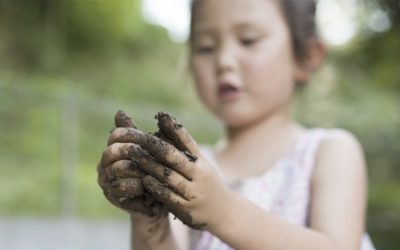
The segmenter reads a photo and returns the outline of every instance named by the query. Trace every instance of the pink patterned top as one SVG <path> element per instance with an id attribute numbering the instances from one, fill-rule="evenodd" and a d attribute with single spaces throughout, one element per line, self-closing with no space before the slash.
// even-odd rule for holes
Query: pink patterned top
<path id="1" fill-rule="evenodd" d="M 316 152 L 320 143 L 328 134 L 329 130 L 317 128 L 308 130 L 296 143 L 290 151 L 272 167 L 259 177 L 246 178 L 232 183 L 227 183 L 231 189 L 241 194 L 262 208 L 294 224 L 306 227 L 308 226 L 308 218 L 310 195 L 310 183 L 313 170 Z M 221 250 L 232 249 L 217 238 L 207 232 L 191 230 L 191 249 L 196 250 Z M 375 250 L 367 234 L 362 238 L 361 250 Z M 213 151 L 209 148 L 203 148 L 203 152 L 216 166 Z"/>

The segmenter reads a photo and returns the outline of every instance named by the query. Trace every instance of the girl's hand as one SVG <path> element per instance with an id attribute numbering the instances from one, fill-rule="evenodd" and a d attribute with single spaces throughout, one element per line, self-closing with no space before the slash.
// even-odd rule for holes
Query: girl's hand
<path id="1" fill-rule="evenodd" d="M 196 143 L 186 130 L 170 116 L 164 113 L 160 113 L 156 116 L 161 136 L 164 140 L 150 134 L 145 134 L 135 129 L 119 128 L 114 131 L 115 140 L 121 141 L 125 139 L 133 142 L 140 146 L 132 146 L 130 150 L 134 156 L 133 161 L 136 167 L 149 175 L 142 178 L 143 185 L 147 191 L 153 195 L 156 199 L 166 205 L 169 210 L 184 223 L 192 228 L 209 230 L 214 226 L 218 225 L 218 221 L 225 212 L 224 208 L 229 207 L 229 201 L 231 196 L 231 192 L 224 184 L 213 166 L 202 156 Z"/>
<path id="2" fill-rule="evenodd" d="M 111 203 L 127 212 L 133 216 L 140 216 L 140 214 L 152 217 L 162 215 L 166 215 L 165 207 L 154 199 L 149 193 L 144 190 L 141 178 L 146 175 L 132 162 L 131 157 L 130 148 L 137 146 L 125 138 L 119 140 L 113 139 L 113 132 L 108 139 L 108 146 L 104 152 L 101 160 L 97 167 L 98 173 L 98 183 L 101 186 L 106 197 Z M 120 111 L 115 116 L 115 124 L 117 128 L 133 129 L 137 130 L 137 127 L 130 118 Z"/>

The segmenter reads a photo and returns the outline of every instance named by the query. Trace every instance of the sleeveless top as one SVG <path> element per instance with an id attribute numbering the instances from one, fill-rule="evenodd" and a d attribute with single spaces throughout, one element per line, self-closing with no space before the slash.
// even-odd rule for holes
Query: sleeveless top
<path id="1" fill-rule="evenodd" d="M 329 132 L 327 129 L 316 128 L 310 129 L 304 133 L 286 155 L 285 155 L 270 168 L 260 176 L 242 179 L 229 183 L 225 182 L 231 189 L 245 197 L 263 209 L 291 223 L 301 226 L 308 227 L 308 218 L 310 195 L 311 178 L 314 165 L 316 152 L 321 141 L 328 136 Z M 226 250 L 233 249 L 208 232 L 204 231 L 191 230 L 191 241 L 190 245 L 192 250 Z M 375 250 L 367 234 L 364 234 L 362 241 L 360 250 Z M 202 148 L 202 153 L 208 158 L 210 162 L 216 164 L 212 149 L 208 148 Z"/>

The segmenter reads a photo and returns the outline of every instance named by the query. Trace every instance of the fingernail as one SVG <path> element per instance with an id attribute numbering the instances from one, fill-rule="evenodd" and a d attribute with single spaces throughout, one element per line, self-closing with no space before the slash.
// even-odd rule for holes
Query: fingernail
<path id="1" fill-rule="evenodd" d="M 155 116 L 154 118 L 159 120 L 160 119 L 169 118 L 171 117 L 168 113 L 163 111 L 159 111 Z"/>
<path id="2" fill-rule="evenodd" d="M 177 121 L 175 117 L 166 112 L 160 111 L 160 113 L 159 111 L 155 117 L 155 119 L 160 120 L 158 121 L 163 121 L 167 120 L 173 122 L 173 123 L 177 123 Z"/>

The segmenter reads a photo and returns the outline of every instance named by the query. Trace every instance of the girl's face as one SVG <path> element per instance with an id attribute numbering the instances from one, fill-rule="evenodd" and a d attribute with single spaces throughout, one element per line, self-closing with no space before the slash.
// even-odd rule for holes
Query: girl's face
<path id="1" fill-rule="evenodd" d="M 191 50 L 191 67 L 199 95 L 206 106 L 224 122 L 226 126 L 233 128 L 245 126 L 279 112 L 286 112 L 294 87 L 296 65 L 292 49 L 289 30 L 277 0 L 200 0 L 196 6 L 192 33 Z"/>

